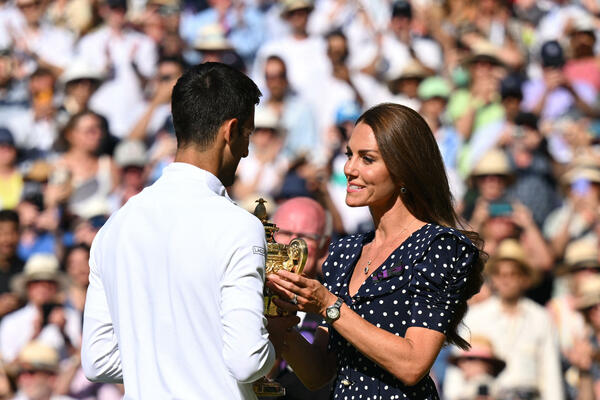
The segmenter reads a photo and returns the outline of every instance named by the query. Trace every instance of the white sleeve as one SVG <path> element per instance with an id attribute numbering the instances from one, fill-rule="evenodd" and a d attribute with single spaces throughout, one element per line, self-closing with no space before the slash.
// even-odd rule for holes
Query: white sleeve
<path id="1" fill-rule="evenodd" d="M 558 341 L 556 332 L 556 328 L 552 323 L 549 316 L 540 324 L 546 328 L 541 330 L 543 331 L 541 347 L 539 353 L 538 365 L 540 366 L 540 373 L 538 387 L 541 388 L 541 398 L 548 400 L 564 400 L 564 393 L 562 377 L 560 365 L 560 357 Z"/>
<path id="2" fill-rule="evenodd" d="M 87 378 L 91 381 L 95 382 L 122 383 L 123 379 L 120 355 L 117 340 L 110 315 L 103 284 L 97 270 L 93 257 L 94 253 L 92 249 L 90 260 L 90 267 L 89 284 L 86 297 L 83 328 L 81 357 L 82 367 Z"/>
<path id="3" fill-rule="evenodd" d="M 234 248 L 221 282 L 221 321 L 223 328 L 223 356 L 227 367 L 232 376 L 239 382 L 252 382 L 264 376 L 271 368 L 275 359 L 275 350 L 268 338 L 268 333 L 266 329 L 266 320 L 263 314 L 263 292 L 265 273 L 265 237 L 262 223 L 255 219 L 248 224 L 247 231 L 230 239 Z"/>

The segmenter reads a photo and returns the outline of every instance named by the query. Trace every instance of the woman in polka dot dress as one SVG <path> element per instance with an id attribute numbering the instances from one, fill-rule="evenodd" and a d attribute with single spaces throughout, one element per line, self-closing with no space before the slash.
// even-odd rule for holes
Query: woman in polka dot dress
<path id="1" fill-rule="evenodd" d="M 478 236 L 471 232 L 463 233 L 455 228 L 457 224 L 443 163 L 435 140 L 425 121 L 414 110 L 395 104 L 381 104 L 365 112 L 359 119 L 348 144 L 345 171 L 348 181 L 346 203 L 350 206 L 369 206 L 375 227 L 375 232 L 344 238 L 332 244 L 323 269 L 325 283 L 281 271 L 268 277 L 268 286 L 281 294 L 278 307 L 290 311 L 300 310 L 320 314 L 327 320 L 327 328 L 321 326 L 313 343 L 309 344 L 285 322 L 292 319 L 269 320 L 269 327 L 273 340 L 283 340 L 285 346 L 282 355 L 307 387 L 316 389 L 335 378 L 331 398 L 339 399 L 438 399 L 438 393 L 428 373 L 444 342 L 466 348 L 469 344 L 457 334 L 457 327 L 467 309 L 466 300 L 479 291 L 482 281 L 483 254 Z"/>

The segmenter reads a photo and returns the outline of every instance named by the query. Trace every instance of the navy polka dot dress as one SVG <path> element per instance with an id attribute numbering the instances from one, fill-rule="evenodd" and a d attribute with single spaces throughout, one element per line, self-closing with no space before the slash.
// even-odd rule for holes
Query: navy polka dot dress
<path id="1" fill-rule="evenodd" d="M 326 288 L 341 298 L 351 309 L 372 324 L 403 338 L 408 327 L 417 326 L 435 330 L 445 334 L 453 318 L 455 305 L 464 301 L 464 288 L 470 269 L 478 254 L 470 240 L 457 230 L 428 223 L 416 231 L 397 248 L 365 281 L 354 296 L 350 297 L 348 290 L 349 281 L 364 245 L 373 240 L 374 233 L 360 234 L 341 239 L 330 246 L 329 255 L 323 266 Z M 432 379 L 428 376 L 412 387 L 407 386 L 362 354 L 331 327 L 329 327 L 329 350 L 336 353 L 338 370 L 331 398 L 341 400 L 364 399 L 439 399 Z"/>

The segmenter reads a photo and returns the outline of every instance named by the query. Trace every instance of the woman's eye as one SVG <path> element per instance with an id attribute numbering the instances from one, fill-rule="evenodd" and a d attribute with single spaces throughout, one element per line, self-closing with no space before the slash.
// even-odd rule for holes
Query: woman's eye
<path id="1" fill-rule="evenodd" d="M 374 162 L 374 160 L 372 158 L 365 156 L 364 155 L 363 159 L 366 164 L 370 164 Z"/>
<path id="2" fill-rule="evenodd" d="M 346 151 L 344 154 L 346 155 L 349 160 L 352 156 L 352 153 L 350 151 Z"/>

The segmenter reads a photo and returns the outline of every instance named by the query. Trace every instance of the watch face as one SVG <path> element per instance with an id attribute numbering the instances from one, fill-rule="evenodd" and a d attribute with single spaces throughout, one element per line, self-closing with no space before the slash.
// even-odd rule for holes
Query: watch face
<path id="1" fill-rule="evenodd" d="M 334 319 L 338 318 L 339 314 L 339 309 L 335 308 L 328 308 L 326 311 L 327 317 L 330 319 Z"/>

